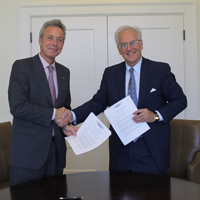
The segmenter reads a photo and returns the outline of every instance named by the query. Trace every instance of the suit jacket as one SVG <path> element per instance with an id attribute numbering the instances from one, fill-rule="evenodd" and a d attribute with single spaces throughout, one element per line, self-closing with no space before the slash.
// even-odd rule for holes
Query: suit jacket
<path id="1" fill-rule="evenodd" d="M 54 121 L 51 120 L 53 113 L 53 105 L 51 95 L 47 78 L 43 67 L 38 55 L 30 58 L 15 61 L 12 68 L 8 92 L 9 96 L 10 111 L 13 117 L 10 157 L 10 164 L 14 166 L 30 169 L 39 169 L 45 163 L 50 147 L 52 139 L 52 129 L 54 126 L 58 155 L 61 165 L 65 168 L 66 158 L 66 146 L 64 136 L 62 129 L 57 126 Z M 69 69 L 58 63 L 56 63 L 57 78 L 58 84 L 58 96 L 56 100 L 55 108 L 65 107 L 69 110 L 71 101 L 69 83 L 70 74 Z"/>
<path id="2" fill-rule="evenodd" d="M 187 100 L 181 88 L 176 81 L 174 74 L 171 73 L 170 67 L 167 63 L 156 62 L 143 58 L 141 68 L 140 83 L 138 103 L 138 108 L 147 108 L 152 111 L 158 110 L 165 120 L 160 122 L 149 123 L 150 128 L 151 129 L 144 133 L 144 138 L 153 158 L 161 170 L 165 171 L 169 168 L 170 164 L 170 121 L 187 106 Z M 97 115 L 105 110 L 107 106 L 111 106 L 120 100 L 125 97 L 125 71 L 126 69 L 125 62 L 109 67 L 105 69 L 101 83 L 100 88 L 90 101 L 73 110 L 76 115 L 78 123 L 82 122 L 90 112 L 94 112 Z M 123 145 L 111 125 L 110 130 L 113 132 L 109 139 L 110 166 L 109 167 L 111 172 L 113 170 L 121 148 L 123 148 Z M 151 92 L 152 88 L 157 89 L 153 92 Z"/>

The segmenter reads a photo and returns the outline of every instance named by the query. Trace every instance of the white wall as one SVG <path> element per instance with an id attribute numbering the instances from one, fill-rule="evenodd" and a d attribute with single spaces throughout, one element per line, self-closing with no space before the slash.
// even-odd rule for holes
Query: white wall
<path id="1" fill-rule="evenodd" d="M 149 0 L 55 0 L 12 0 L 0 0 L 0 22 L 1 26 L 0 31 L 1 40 L 0 57 L 1 61 L 0 68 L 1 71 L 0 76 L 0 97 L 1 101 L 0 106 L 0 122 L 7 121 L 11 121 L 12 117 L 9 112 L 8 100 L 7 93 L 9 77 L 11 69 L 12 63 L 18 58 L 19 54 L 19 46 L 18 42 L 19 36 L 19 31 L 18 27 L 19 21 L 18 15 L 20 5 L 31 5 L 64 4 L 94 4 L 117 3 L 140 3 L 144 2 L 145 3 L 150 2 L 148 3 L 163 2 L 196 2 L 197 10 L 197 36 L 198 48 L 197 55 L 199 55 L 200 47 L 200 42 L 199 38 L 200 32 L 200 1 L 198 0 L 153 0 L 155 1 Z M 198 57 L 198 65 L 200 62 L 200 57 Z M 200 77 L 200 70 L 198 70 L 198 74 Z M 198 86 L 200 83 L 199 79 Z M 186 35 L 187 38 L 187 32 Z"/>

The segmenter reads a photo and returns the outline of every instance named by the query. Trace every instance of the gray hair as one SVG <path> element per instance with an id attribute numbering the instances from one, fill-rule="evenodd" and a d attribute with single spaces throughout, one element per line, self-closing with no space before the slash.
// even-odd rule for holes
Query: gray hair
<path id="1" fill-rule="evenodd" d="M 122 26 L 120 27 L 119 27 L 115 33 L 115 41 L 118 47 L 119 45 L 119 41 L 118 37 L 121 32 L 125 30 L 134 30 L 136 32 L 137 36 L 137 40 L 142 40 L 142 34 L 140 30 L 137 26 L 131 27 L 133 26 Z"/>
<path id="2" fill-rule="evenodd" d="M 42 39 L 44 35 L 45 29 L 48 27 L 58 27 L 62 29 L 64 34 L 63 43 L 64 43 L 66 35 L 66 28 L 64 24 L 59 20 L 58 19 L 54 19 L 49 21 L 48 21 L 44 23 L 39 33 L 39 37 Z"/>

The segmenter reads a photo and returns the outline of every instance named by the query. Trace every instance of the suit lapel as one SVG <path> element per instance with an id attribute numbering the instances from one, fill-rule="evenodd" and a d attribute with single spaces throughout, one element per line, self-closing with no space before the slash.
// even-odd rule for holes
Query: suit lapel
<path id="1" fill-rule="evenodd" d="M 59 101 L 62 99 L 62 95 L 63 87 L 65 86 L 64 82 L 67 77 L 65 77 L 62 69 L 58 63 L 56 63 L 57 80 L 58 86 L 58 96 L 56 100 L 56 106 L 59 105 Z"/>
<path id="2" fill-rule="evenodd" d="M 116 72 L 117 75 L 118 85 L 120 97 L 120 99 L 124 98 L 126 94 L 125 91 L 125 78 L 126 66 L 124 61 L 123 64 L 122 62 L 119 66 L 119 70 L 118 68 Z"/>
<path id="3" fill-rule="evenodd" d="M 149 84 L 149 80 L 151 76 L 150 64 L 147 59 L 146 59 L 143 57 L 141 68 L 140 81 L 139 97 L 138 102 L 138 107 L 139 109 L 141 105 L 144 97 L 145 97 L 146 92 L 148 84 Z"/>
<path id="4" fill-rule="evenodd" d="M 32 75 L 35 76 L 35 79 L 42 91 L 42 92 L 46 97 L 51 105 L 53 105 L 50 91 L 49 86 L 45 72 L 41 62 L 38 55 L 37 55 L 33 57 L 32 62 L 32 66 L 33 72 L 32 70 Z"/>

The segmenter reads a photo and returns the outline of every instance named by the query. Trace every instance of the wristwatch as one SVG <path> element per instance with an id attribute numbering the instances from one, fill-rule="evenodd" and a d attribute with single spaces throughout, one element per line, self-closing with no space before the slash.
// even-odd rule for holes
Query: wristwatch
<path id="1" fill-rule="evenodd" d="M 159 119 L 160 119 L 158 114 L 155 112 L 154 113 L 154 117 L 155 121 L 159 121 Z"/>

